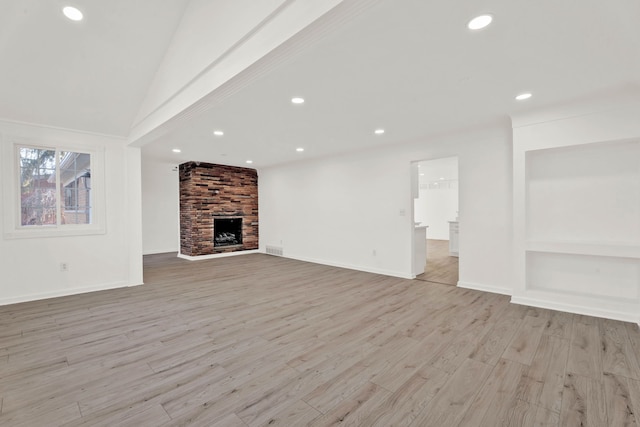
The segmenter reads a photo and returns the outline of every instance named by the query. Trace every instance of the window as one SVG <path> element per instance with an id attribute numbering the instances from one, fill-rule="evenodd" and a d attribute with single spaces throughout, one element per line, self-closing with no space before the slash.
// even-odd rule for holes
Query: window
<path id="1" fill-rule="evenodd" d="M 101 166 L 103 153 L 90 146 L 63 146 L 53 147 L 41 146 L 35 141 L 15 142 L 11 148 L 7 147 L 5 160 L 13 159 L 12 165 L 5 163 L 8 167 L 4 177 L 5 201 L 4 236 L 10 238 L 94 234 L 104 233 L 104 216 L 101 212 L 104 208 L 101 202 L 103 183 L 103 174 Z"/>
<path id="2" fill-rule="evenodd" d="M 60 168 L 61 186 L 63 205 L 63 215 L 61 220 L 62 224 L 91 224 L 91 169 L 90 154 L 84 153 L 66 152 L 62 158 Z"/>
<path id="3" fill-rule="evenodd" d="M 20 179 L 20 197 L 21 225 L 51 225 L 57 223 L 55 196 L 56 189 L 55 172 L 55 150 L 19 147 Z"/>
<path id="4" fill-rule="evenodd" d="M 91 169 L 91 155 L 87 153 L 64 151 L 42 148 L 19 146 L 18 151 L 20 170 L 20 208 L 21 226 L 25 227 L 50 225 L 57 226 L 71 224 L 91 224 L 91 189 L 90 185 Z"/>

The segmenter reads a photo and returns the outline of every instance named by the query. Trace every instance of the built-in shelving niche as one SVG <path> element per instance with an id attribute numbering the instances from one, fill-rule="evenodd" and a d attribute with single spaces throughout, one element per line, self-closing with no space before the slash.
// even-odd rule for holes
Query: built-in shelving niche
<path id="1" fill-rule="evenodd" d="M 628 141 L 590 144 L 532 150 L 525 153 L 525 264 L 525 292 L 530 297 L 552 298 L 556 294 L 560 301 L 569 301 L 584 306 L 597 304 L 604 308 L 622 303 L 638 304 L 640 296 L 640 141 Z"/>

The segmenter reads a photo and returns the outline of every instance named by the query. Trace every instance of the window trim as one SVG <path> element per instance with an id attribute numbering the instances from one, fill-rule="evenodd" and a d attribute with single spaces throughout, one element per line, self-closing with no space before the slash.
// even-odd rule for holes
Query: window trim
<path id="1" fill-rule="evenodd" d="M 104 170 L 104 148 L 89 144 L 65 143 L 55 141 L 45 142 L 28 138 L 13 138 L 10 143 L 3 144 L 3 218 L 3 236 L 8 239 L 54 237 L 106 234 L 105 220 L 104 185 L 105 181 Z M 22 226 L 21 221 L 20 210 L 21 206 L 19 186 L 19 172 L 20 168 L 19 157 L 19 147 L 29 147 L 55 150 L 87 153 L 91 155 L 92 193 L 92 224 L 64 224 L 33 226 Z M 62 211 L 62 205 L 60 200 L 57 201 L 58 217 Z M 58 164 L 55 173 L 59 174 Z"/>

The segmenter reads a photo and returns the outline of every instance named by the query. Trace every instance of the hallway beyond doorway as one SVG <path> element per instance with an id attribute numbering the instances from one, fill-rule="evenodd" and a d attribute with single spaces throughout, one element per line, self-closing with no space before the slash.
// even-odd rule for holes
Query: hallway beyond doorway
<path id="1" fill-rule="evenodd" d="M 458 257 L 449 256 L 449 241 L 445 240 L 427 239 L 427 263 L 425 273 L 416 276 L 416 280 L 431 282 L 448 285 L 457 286 L 458 278 Z"/>

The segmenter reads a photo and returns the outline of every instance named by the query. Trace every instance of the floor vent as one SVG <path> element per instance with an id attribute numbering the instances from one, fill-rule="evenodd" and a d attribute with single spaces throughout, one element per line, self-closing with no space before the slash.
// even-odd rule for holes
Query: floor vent
<path id="1" fill-rule="evenodd" d="M 271 246 L 267 245 L 266 248 L 266 254 L 278 256 L 283 256 L 283 248 L 281 247 Z"/>

